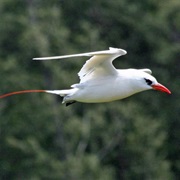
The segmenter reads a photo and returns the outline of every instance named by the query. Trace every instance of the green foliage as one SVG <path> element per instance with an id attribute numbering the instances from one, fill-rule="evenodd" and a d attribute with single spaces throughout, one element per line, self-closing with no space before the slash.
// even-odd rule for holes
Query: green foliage
<path id="1" fill-rule="evenodd" d="M 114 63 L 116 67 L 125 68 L 150 68 L 159 81 L 169 87 L 172 92 L 172 96 L 152 91 L 141 93 L 124 100 L 105 104 L 84 104 L 78 103 L 66 108 L 61 103 L 61 98 L 53 95 L 43 94 L 26 94 L 7 98 L 0 101 L 0 179 L 68 179 L 72 180 L 91 179 L 105 180 L 122 179 L 147 179 L 178 179 L 180 170 L 179 149 L 179 126 L 180 109 L 179 100 L 179 73 L 180 63 L 179 59 L 180 43 L 180 4 L 178 0 L 167 1 L 139 0 L 132 1 L 124 0 L 118 1 L 98 0 L 94 1 L 86 0 L 66 1 L 28 0 L 24 1 L 2 0 L 0 4 L 0 13 L 1 17 L 0 26 L 0 40 L 1 94 L 12 91 L 27 89 L 66 89 L 72 84 L 78 82 L 78 77 L 74 75 L 80 70 L 85 58 L 74 58 L 74 60 L 41 62 L 30 60 L 34 57 L 69 54 L 106 49 L 110 46 L 123 48 L 128 51 L 128 55 L 120 58 Z"/>

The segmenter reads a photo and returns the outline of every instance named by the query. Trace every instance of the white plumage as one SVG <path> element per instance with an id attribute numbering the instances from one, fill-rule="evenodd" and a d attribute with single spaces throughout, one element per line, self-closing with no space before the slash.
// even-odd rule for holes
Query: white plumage
<path id="1" fill-rule="evenodd" d="M 76 101 L 90 103 L 107 102 L 125 98 L 136 93 L 153 88 L 157 90 L 157 85 L 160 89 L 159 90 L 169 93 L 171 92 L 166 88 L 157 82 L 157 80 L 150 74 L 152 73 L 150 69 L 131 69 L 119 70 L 114 67 L 112 63 L 114 59 L 127 53 L 125 50 L 121 49 L 113 48 L 109 48 L 109 50 L 92 52 L 72 55 L 60 56 L 40 58 L 34 58 L 34 60 L 49 60 L 66 58 L 84 56 L 93 56 L 89 60 L 88 59 L 81 69 L 78 74 L 80 78 L 80 82 L 78 84 L 72 85 L 72 89 L 66 90 L 61 90 L 47 91 L 45 92 L 62 95 L 64 98 L 63 102 L 67 103 L 68 102 L 70 103 Z M 152 83 L 148 85 L 146 81 L 151 81 Z"/>
<path id="2" fill-rule="evenodd" d="M 109 48 L 109 50 L 100 51 L 69 55 L 51 57 L 35 58 L 32 60 L 51 60 L 68 58 L 72 57 L 89 56 L 91 57 L 83 66 L 79 72 L 78 75 L 80 79 L 80 82 L 71 86 L 71 89 L 63 90 L 26 90 L 9 93 L 4 95 L 0 96 L 0 99 L 11 95 L 32 92 L 45 92 L 59 95 L 64 97 L 63 102 L 67 105 L 71 104 L 77 101 L 81 102 L 90 103 L 108 102 L 125 98 L 139 92 L 151 89 L 153 89 L 165 92 L 169 94 L 171 93 L 166 87 L 157 82 L 157 80 L 151 75 L 152 73 L 150 69 L 117 69 L 113 66 L 112 62 L 114 59 L 127 53 L 125 50 L 116 48 Z"/>

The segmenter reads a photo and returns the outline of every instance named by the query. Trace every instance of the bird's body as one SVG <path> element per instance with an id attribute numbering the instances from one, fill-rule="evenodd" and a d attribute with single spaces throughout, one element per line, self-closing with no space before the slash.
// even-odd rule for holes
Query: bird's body
<path id="1" fill-rule="evenodd" d="M 80 78 L 80 82 L 71 86 L 71 89 L 63 90 L 37 90 L 37 92 L 44 92 L 61 95 L 60 96 L 64 97 L 63 103 L 70 104 L 77 101 L 82 102 L 89 103 L 93 103 L 108 102 L 125 98 L 139 92 L 147 90 L 152 89 L 163 91 L 170 94 L 171 92 L 164 86 L 157 82 L 157 81 L 151 74 L 151 70 L 147 69 L 126 69 L 122 70 L 120 69 L 116 69 L 112 64 L 113 60 L 118 57 L 126 54 L 125 50 L 114 48 L 110 48 L 109 50 L 93 52 L 87 53 L 53 57 L 39 58 L 34 58 L 34 60 L 47 60 L 67 58 L 71 57 L 88 56 L 92 56 L 83 66 L 78 74 Z M 26 91 L 21 91 L 10 93 L 0 96 L 2 98 L 13 94 L 17 94 L 29 92 L 36 92 L 36 90 L 24 90 Z"/>
<path id="2" fill-rule="evenodd" d="M 72 85 L 72 89 L 68 90 L 62 90 L 48 91 L 51 93 L 59 94 L 64 97 L 64 102 L 72 101 L 76 101 L 90 103 L 108 102 L 125 98 L 129 96 L 142 91 L 146 89 L 146 87 L 142 88 L 143 87 L 139 86 L 138 77 L 137 78 L 137 83 L 134 83 L 134 78 L 137 72 L 138 73 L 145 74 L 147 77 L 146 72 L 142 71 L 144 70 L 126 69 L 128 70 L 118 70 L 116 75 L 109 75 L 102 77 L 88 80 L 84 82 L 78 84 Z"/>

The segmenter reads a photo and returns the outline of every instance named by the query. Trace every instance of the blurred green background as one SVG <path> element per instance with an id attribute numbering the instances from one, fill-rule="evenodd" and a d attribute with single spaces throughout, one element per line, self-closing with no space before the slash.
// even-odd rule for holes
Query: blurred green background
<path id="1" fill-rule="evenodd" d="M 94 1 L 85 0 L 0 0 L 0 94 L 27 89 L 64 89 L 79 81 L 77 74 L 87 58 L 80 58 L 52 61 L 32 61 L 33 57 L 61 55 L 94 51 L 107 49 L 111 46 L 127 50 L 128 54 L 116 60 L 113 64 L 118 68 L 150 68 L 157 80 L 172 91 L 172 95 L 153 91 L 144 92 L 123 100 L 104 104 L 89 104 L 77 103 L 68 107 L 61 104 L 61 98 L 55 95 L 36 93 L 19 95 L 0 100 L 0 179 L 7 179 L 18 180 L 22 179 L 31 180 L 49 179 L 72 180 L 154 180 L 180 179 L 180 74 L 180 0 L 174 0 L 168 1 L 158 0 L 98 0 Z"/>

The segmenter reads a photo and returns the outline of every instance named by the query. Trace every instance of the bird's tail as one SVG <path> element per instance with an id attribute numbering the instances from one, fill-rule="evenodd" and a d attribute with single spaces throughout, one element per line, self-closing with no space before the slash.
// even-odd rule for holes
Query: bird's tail
<path id="1" fill-rule="evenodd" d="M 62 103 L 66 103 L 65 97 L 73 93 L 74 91 L 74 89 L 70 89 L 66 90 L 28 90 L 16 91 L 8 93 L 1 95 L 0 94 L 0 98 L 5 98 L 9 96 L 20 94 L 29 93 L 38 93 L 40 92 L 53 94 L 60 95 L 62 97 L 64 97 L 64 99 Z M 70 100 L 70 104 L 72 104 L 74 101 L 72 103 Z"/>
<path id="2" fill-rule="evenodd" d="M 16 91 L 8 93 L 1 95 L 0 94 L 0 98 L 5 98 L 9 96 L 20 94 L 28 93 L 32 93 L 37 92 L 35 93 L 40 92 L 46 92 L 46 90 L 24 90 L 20 91 Z"/>
<path id="3" fill-rule="evenodd" d="M 54 94 L 61 95 L 59 96 L 64 97 L 72 93 L 73 91 L 73 89 L 70 89 L 66 90 L 45 90 L 46 93 Z"/>

